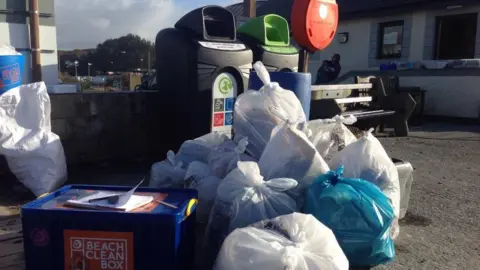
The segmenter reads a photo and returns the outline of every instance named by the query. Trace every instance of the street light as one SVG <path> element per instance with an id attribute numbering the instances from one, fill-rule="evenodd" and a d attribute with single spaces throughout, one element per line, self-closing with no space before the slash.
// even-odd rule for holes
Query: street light
<path id="1" fill-rule="evenodd" d="M 77 66 L 78 68 L 79 62 L 77 60 L 74 62 L 75 68 L 75 75 L 76 79 L 78 79 Z"/>
<path id="2" fill-rule="evenodd" d="M 92 77 L 90 75 L 90 68 L 93 64 L 92 63 L 88 63 L 88 77 Z"/>
<path id="3" fill-rule="evenodd" d="M 140 59 L 141 63 L 141 68 L 143 72 L 143 63 L 144 59 L 142 58 Z"/>

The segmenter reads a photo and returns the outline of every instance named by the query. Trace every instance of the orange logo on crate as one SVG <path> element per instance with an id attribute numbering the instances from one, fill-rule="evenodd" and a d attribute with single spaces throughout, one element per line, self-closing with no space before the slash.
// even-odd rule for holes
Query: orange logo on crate
<path id="1" fill-rule="evenodd" d="M 134 261 L 133 252 L 133 233 L 129 232 L 108 232 L 92 231 L 70 230 L 64 230 L 65 270 L 101 270 L 106 269 L 133 270 Z"/>

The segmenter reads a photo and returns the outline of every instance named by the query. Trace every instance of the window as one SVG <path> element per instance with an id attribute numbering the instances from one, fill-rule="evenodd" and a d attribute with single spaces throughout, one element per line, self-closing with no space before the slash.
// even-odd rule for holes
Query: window
<path id="1" fill-rule="evenodd" d="M 377 52 L 378 52 L 378 58 L 400 58 L 402 53 L 403 30 L 404 22 L 402 21 L 398 21 L 394 22 L 381 23 L 379 26 L 379 33 L 378 44 L 379 44 Z"/>
<path id="2" fill-rule="evenodd" d="M 476 36 L 477 30 L 477 13 L 466 14 L 436 17 L 436 36 L 435 59 L 470 59 L 475 57 Z"/>

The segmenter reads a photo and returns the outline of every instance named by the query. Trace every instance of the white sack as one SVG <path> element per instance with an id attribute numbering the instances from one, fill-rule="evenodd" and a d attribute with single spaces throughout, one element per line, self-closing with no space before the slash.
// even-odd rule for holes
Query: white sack
<path id="1" fill-rule="evenodd" d="M 163 161 L 155 163 L 152 165 L 150 173 L 150 181 L 149 186 L 154 188 L 183 187 L 186 170 L 182 168 L 183 164 L 181 161 L 178 161 L 173 151 L 167 151 L 167 159 Z"/>
<path id="2" fill-rule="evenodd" d="M 371 134 L 372 130 L 370 130 L 361 138 L 347 146 L 341 151 L 335 154 L 328 163 L 333 171 L 343 165 L 344 167 L 344 178 L 359 178 L 370 182 L 378 186 L 391 201 L 396 218 L 392 226 L 392 238 L 396 238 L 399 233 L 398 218 L 400 214 L 400 188 L 398 172 L 395 165 L 388 155 L 379 141 Z"/>
<path id="3" fill-rule="evenodd" d="M 299 213 L 288 214 L 271 220 L 267 220 L 256 223 L 248 227 L 235 230 L 225 240 L 217 258 L 214 270 L 250 270 L 254 269 L 265 270 L 280 270 L 284 269 L 299 270 L 349 270 L 349 264 L 332 231 L 312 216 Z"/>
<path id="4" fill-rule="evenodd" d="M 208 163 L 208 157 L 213 148 L 222 144 L 228 141 L 231 141 L 229 137 L 222 133 L 217 132 L 213 132 L 192 140 L 185 141 L 181 146 L 177 154 L 177 156 L 182 162 L 186 169 L 192 161 L 199 161 L 204 163 Z"/>
<path id="5" fill-rule="evenodd" d="M 355 116 L 350 115 L 349 117 L 337 116 L 331 119 L 321 119 L 308 121 L 307 124 L 309 131 L 308 135 L 310 140 L 322 157 L 326 160 L 330 160 L 333 155 L 344 148 L 346 146 L 357 140 L 355 136 L 345 125 L 351 125 L 357 121 Z"/>
<path id="6" fill-rule="evenodd" d="M 223 178 L 234 169 L 236 168 L 239 161 L 255 161 L 253 158 L 245 154 L 246 148 L 248 144 L 248 138 L 245 137 L 239 140 L 238 144 L 233 141 L 228 141 L 214 148 L 210 153 L 208 158 L 208 162 L 214 174 L 215 175 L 220 178 Z"/>
<path id="7" fill-rule="evenodd" d="M 249 90 L 239 96 L 235 104 L 234 119 L 233 127 L 235 136 L 239 135 L 243 137 L 248 137 L 249 141 L 247 148 L 247 152 L 254 158 L 258 160 L 270 138 L 272 130 L 278 125 L 284 122 L 288 119 L 294 122 L 306 122 L 306 117 L 300 102 L 293 92 L 281 88 L 278 83 L 271 82 L 269 74 L 261 62 L 256 62 L 254 67 L 259 77 L 265 85 L 259 91 Z"/>
<path id="8" fill-rule="evenodd" d="M 298 181 L 298 186 L 290 192 L 295 198 L 300 208 L 302 204 L 305 189 L 319 176 L 328 172 L 329 168 L 327 164 L 320 155 L 313 145 L 308 139 L 304 132 L 298 129 L 298 124 L 288 121 L 274 128 L 271 138 L 266 147 L 259 161 L 259 165 L 261 173 L 264 177 L 268 179 L 284 177 L 294 179 Z"/>
<path id="9" fill-rule="evenodd" d="M 187 188 L 196 189 L 198 193 L 198 197 L 199 201 L 196 209 L 197 217 L 197 221 L 203 223 L 208 222 L 208 218 L 216 197 L 217 190 L 220 183 L 221 179 L 214 175 L 210 167 L 206 164 L 196 161 L 190 164 L 186 172 L 185 176 L 186 186 Z"/>
<path id="10" fill-rule="evenodd" d="M 245 227 L 261 220 L 274 218 L 278 216 L 292 213 L 297 211 L 296 202 L 286 194 L 284 192 L 295 187 L 297 184 L 296 180 L 285 178 L 272 179 L 265 182 L 256 162 L 238 162 L 238 168 L 234 170 L 223 179 L 218 188 L 214 205 L 211 211 L 206 234 L 210 257 L 215 257 L 223 241 L 228 234 L 235 229 Z"/>
<path id="11" fill-rule="evenodd" d="M 0 44 L 0 56 L 13 55 L 21 55 L 21 53 L 17 52 L 14 47 L 11 46 L 6 44 Z"/>
<path id="12" fill-rule="evenodd" d="M 64 184 L 67 179 L 67 170 L 64 150 L 59 137 L 51 131 L 51 104 L 45 83 L 39 82 L 14 88 L 0 95 L 0 154 L 5 156 L 10 169 L 17 179 L 37 196 L 50 192 Z"/>

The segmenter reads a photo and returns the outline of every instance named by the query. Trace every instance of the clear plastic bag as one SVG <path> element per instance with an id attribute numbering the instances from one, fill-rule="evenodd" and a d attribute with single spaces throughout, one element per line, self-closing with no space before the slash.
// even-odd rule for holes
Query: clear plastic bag
<path id="1" fill-rule="evenodd" d="M 278 216 L 292 213 L 297 210 L 296 202 L 286 194 L 284 192 L 293 188 L 297 185 L 296 180 L 285 178 L 272 179 L 265 182 L 256 162 L 238 162 L 238 168 L 234 170 L 225 177 L 220 184 L 217 191 L 217 195 L 210 216 L 206 234 L 207 246 L 210 253 L 210 259 L 214 259 L 223 241 L 228 234 L 237 228 L 241 228 L 262 220 L 274 218 Z"/>
<path id="2" fill-rule="evenodd" d="M 149 186 L 156 188 L 183 187 L 186 171 L 182 168 L 183 164 L 181 161 L 177 161 L 174 151 L 167 151 L 167 159 L 163 161 L 152 164 L 150 175 L 150 182 Z"/>
<path id="3" fill-rule="evenodd" d="M 335 169 L 344 166 L 344 177 L 349 178 L 358 178 L 363 179 L 374 184 L 381 189 L 390 200 L 393 207 L 396 219 L 393 223 L 392 230 L 392 237 L 395 239 L 399 234 L 398 218 L 400 215 L 400 187 L 398 173 L 395 165 L 388 155 L 379 141 L 371 134 L 372 130 L 370 130 L 361 138 L 347 146 L 341 151 L 335 154 L 329 162 L 330 168 Z"/>
<path id="4" fill-rule="evenodd" d="M 223 178 L 234 169 L 236 168 L 239 161 L 255 161 L 253 158 L 245 154 L 246 148 L 248 144 L 248 140 L 246 137 L 239 140 L 237 144 L 232 141 L 228 141 L 219 146 L 214 148 L 210 153 L 208 158 L 208 162 L 214 174 L 215 175 L 220 178 Z"/>
<path id="5" fill-rule="evenodd" d="M 390 236 L 390 227 L 395 217 L 393 209 L 388 199 L 377 186 L 365 180 L 342 177 L 343 167 L 340 167 L 336 172 L 332 171 L 319 177 L 308 189 L 306 195 L 305 213 L 311 214 L 332 230 L 352 266 L 370 267 L 392 261 L 396 255 L 393 241 Z"/>
<path id="6" fill-rule="evenodd" d="M 298 181 L 298 186 L 289 192 L 296 200 L 300 208 L 303 203 L 304 191 L 312 182 L 317 177 L 328 172 L 329 168 L 327 164 L 320 155 L 304 133 L 299 128 L 299 124 L 288 121 L 274 128 L 272 133 L 272 137 L 268 143 L 259 161 L 259 166 L 262 174 L 268 179 L 283 177 L 294 179 Z"/>
<path id="7" fill-rule="evenodd" d="M 197 217 L 197 221 L 201 223 L 207 223 L 209 215 L 215 201 L 217 190 L 220 183 L 221 179 L 214 175 L 210 167 L 206 164 L 196 161 L 190 164 L 186 172 L 185 177 L 185 183 L 187 188 L 196 189 L 198 193 L 198 197 L 199 201 L 196 209 Z"/>
<path id="8" fill-rule="evenodd" d="M 323 119 L 308 121 L 307 124 L 309 131 L 309 138 L 322 157 L 326 160 L 330 160 L 335 153 L 336 153 L 357 140 L 355 136 L 345 125 L 353 125 L 357 120 L 355 116 L 350 115 L 349 117 L 337 116 L 331 119 Z"/>
<path id="9" fill-rule="evenodd" d="M 217 132 L 213 132 L 200 137 L 195 139 L 186 141 L 182 144 L 177 154 L 178 159 L 181 160 L 186 169 L 193 161 L 198 161 L 204 163 L 208 163 L 208 157 L 210 153 L 215 147 L 232 140 L 228 136 L 222 133 Z"/>
<path id="10" fill-rule="evenodd" d="M 300 102 L 293 92 L 281 88 L 278 83 L 271 82 L 270 77 L 268 72 L 261 62 L 256 62 L 254 67 L 259 77 L 265 85 L 258 91 L 249 90 L 239 96 L 235 104 L 234 119 L 234 124 L 233 126 L 235 135 L 249 138 L 249 143 L 247 147 L 247 151 L 254 159 L 258 160 L 270 138 L 272 130 L 278 125 L 284 122 L 288 119 L 294 122 L 306 122 L 306 117 Z"/>
<path id="11" fill-rule="evenodd" d="M 262 221 L 245 228 L 237 229 L 228 236 L 223 244 L 216 261 L 214 270 L 251 270 L 255 269 L 264 270 L 276 269 L 281 270 L 285 269 L 306 270 L 349 270 L 349 264 L 332 231 L 312 216 L 299 213 L 294 213 L 269 220 Z"/>
<path id="12" fill-rule="evenodd" d="M 63 147 L 59 136 L 51 131 L 51 104 L 45 83 L 41 82 L 21 86 L 11 89 L 0 95 L 0 155 L 4 155 L 11 171 L 17 179 L 37 196 L 50 192 L 64 184 L 67 179 L 67 166 Z M 8 50 L 10 48 L 2 48 Z"/>

